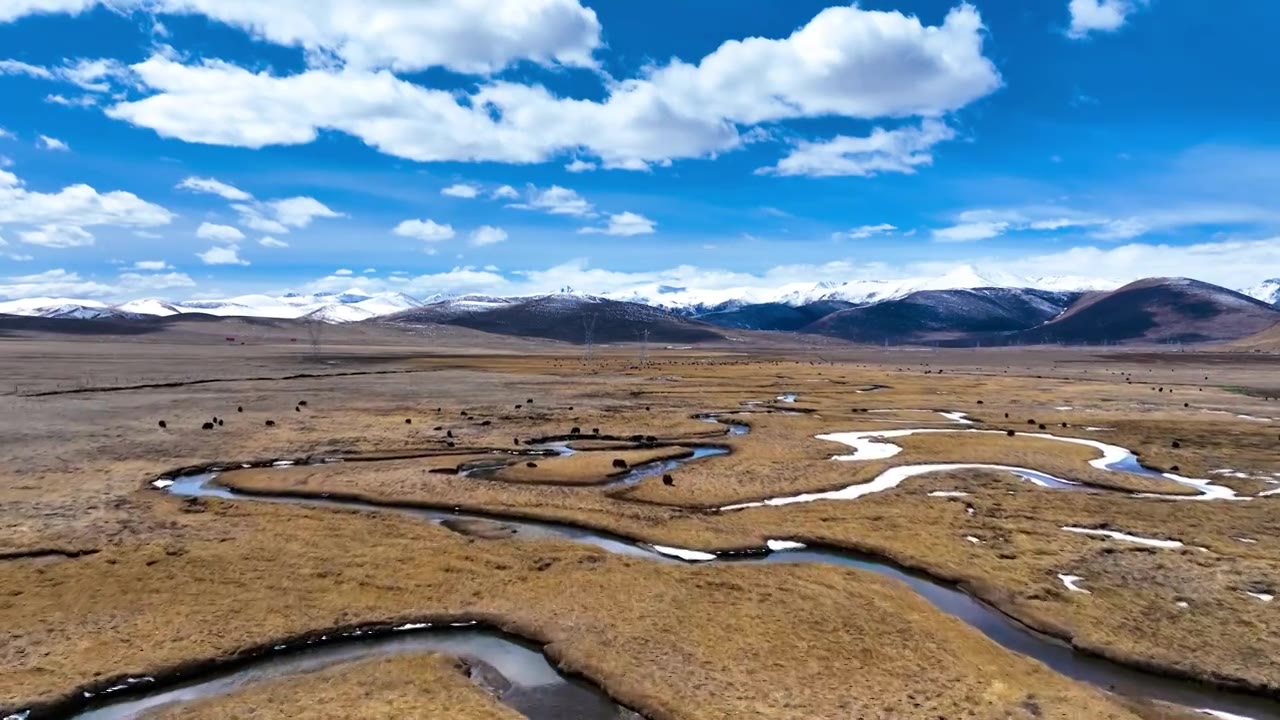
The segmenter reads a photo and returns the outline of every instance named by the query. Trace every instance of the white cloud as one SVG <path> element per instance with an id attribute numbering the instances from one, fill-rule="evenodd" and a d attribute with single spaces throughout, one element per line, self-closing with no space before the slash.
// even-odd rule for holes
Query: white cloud
<path id="1" fill-rule="evenodd" d="M 265 233 L 286 234 L 290 232 L 289 228 L 277 220 L 266 217 L 263 213 L 271 210 L 263 206 L 241 203 L 233 203 L 230 207 L 240 215 L 240 223 L 244 226 L 256 231 Z"/>
<path id="2" fill-rule="evenodd" d="M 45 102 L 70 107 L 90 108 L 98 105 L 98 98 L 92 95 L 87 94 L 71 98 L 65 96 L 61 94 L 54 93 L 45 96 Z"/>
<path id="3" fill-rule="evenodd" d="M 118 278 L 119 285 L 117 293 L 135 293 L 141 291 L 152 291 L 183 287 L 193 287 L 196 283 L 185 273 L 170 272 L 172 273 L 151 273 L 147 274 L 131 273 L 123 273 Z"/>
<path id="4" fill-rule="evenodd" d="M 270 248 L 288 248 L 289 244 L 288 243 L 269 236 L 265 236 L 258 241 L 260 245 Z"/>
<path id="5" fill-rule="evenodd" d="M 491 197 L 495 199 L 519 199 L 519 193 L 515 188 L 510 185 L 502 185 L 493 191 Z"/>
<path id="6" fill-rule="evenodd" d="M 1280 211 L 1261 206 L 1234 204 L 1198 204 L 1186 203 L 1175 207 L 1144 209 L 1117 216 L 1059 206 L 1032 206 L 1012 208 L 967 210 L 956 216 L 954 226 L 933 230 L 934 240 L 956 242 L 987 239 L 1013 231 L 1055 232 L 1064 230 L 1082 232 L 1092 239 L 1108 241 L 1130 240 L 1150 233 L 1179 231 L 1188 228 L 1219 226 L 1237 228 L 1248 227 L 1280 228 Z"/>
<path id="7" fill-rule="evenodd" d="M 72 225 L 44 224 L 35 229 L 18 232 L 18 237 L 23 243 L 51 248 L 68 248 L 94 245 L 95 239 L 92 234 L 80 227 Z"/>
<path id="8" fill-rule="evenodd" d="M 528 196 L 526 202 L 509 204 L 508 207 L 530 210 L 539 210 L 555 215 L 589 216 L 593 214 L 593 205 L 573 190 L 555 184 L 543 191 L 531 185 L 528 190 Z"/>
<path id="9" fill-rule="evenodd" d="M 66 63 L 56 70 L 58 77 L 84 90 L 92 92 L 109 92 L 115 83 L 131 84 L 131 72 L 126 65 L 115 59 L 78 59 Z"/>
<path id="10" fill-rule="evenodd" d="M 238 254 L 239 248 L 236 244 L 222 246 L 215 246 L 202 253 L 196 253 L 196 255 L 205 265 L 249 265 L 249 262 L 240 258 Z"/>
<path id="11" fill-rule="evenodd" d="M 500 243 L 508 239 L 508 233 L 501 228 L 493 226 L 483 225 L 471 232 L 470 239 L 470 244 L 474 246 L 486 246 Z"/>
<path id="12" fill-rule="evenodd" d="M 876 235 L 896 232 L 899 229 L 893 225 L 885 223 L 859 226 L 843 232 L 836 232 L 832 234 L 832 239 L 866 239 Z"/>
<path id="13" fill-rule="evenodd" d="M 305 228 L 316 218 L 332 218 L 345 217 L 342 213 L 336 212 L 314 198 L 302 196 L 270 201 L 266 203 L 274 210 L 277 220 L 284 225 L 297 228 Z"/>
<path id="14" fill-rule="evenodd" d="M 564 166 L 568 172 L 575 173 L 591 171 L 597 169 L 597 164 L 593 162 L 583 160 L 580 158 L 574 158 L 572 161 Z"/>
<path id="15" fill-rule="evenodd" d="M 479 186 L 469 183 L 459 183 L 446 187 L 440 191 L 442 195 L 466 199 L 474 199 L 479 193 Z"/>
<path id="16" fill-rule="evenodd" d="M 0 75 L 23 75 L 34 78 L 48 80 L 55 79 L 55 75 L 50 69 L 20 61 L 9 59 L 0 60 Z M 0 5 L 0 18 L 4 17 L 4 9 Z"/>
<path id="17" fill-rule="evenodd" d="M 193 177 L 184 178 L 177 186 L 178 188 L 216 195 L 231 201 L 245 201 L 253 199 L 252 195 L 238 188 L 213 178 Z"/>
<path id="18" fill-rule="evenodd" d="M 0 22 L 39 12 L 78 13 L 99 4 L 121 11 L 139 10 L 160 14 L 199 15 L 213 21 L 237 27 L 269 43 L 305 49 L 308 59 L 318 64 L 340 64 L 360 68 L 389 68 L 403 72 L 441 66 L 463 73 L 493 73 L 521 60 L 593 68 L 592 52 L 600 45 L 600 26 L 595 13 L 575 0 L 433 0 L 429 2 L 405 2 L 401 0 L 364 0 L 356 6 L 347 0 L 273 0 L 269 3 L 232 0 L 8 0 L 0 4 Z"/>
<path id="19" fill-rule="evenodd" d="M 345 268 L 334 271 L 333 275 L 338 276 L 350 276 L 354 274 L 352 270 Z"/>
<path id="20" fill-rule="evenodd" d="M 362 274 L 367 274 L 376 273 L 376 268 L 370 267 L 369 268 L 365 268 L 362 272 Z"/>
<path id="21" fill-rule="evenodd" d="M 41 193 L 26 189 L 22 180 L 11 172 L 0 170 L 0 224 L 39 225 L 52 224 L 81 227 L 100 225 L 143 227 L 163 225 L 172 221 L 174 215 L 163 207 L 144 201 L 132 193 L 121 191 L 102 193 L 85 184 L 70 185 L 55 193 Z"/>
<path id="22" fill-rule="evenodd" d="M 290 232 L 290 227 L 301 228 L 308 227 L 315 218 L 338 218 L 346 215 L 334 211 L 316 199 L 304 195 L 290 198 L 260 202 L 232 203 L 230 207 L 239 214 L 242 225 L 258 232 L 274 234 L 286 234 Z"/>
<path id="23" fill-rule="evenodd" d="M 757 170 L 758 174 L 799 175 L 815 177 L 840 176 L 872 176 L 882 173 L 896 173 L 913 174 L 918 166 L 932 164 L 933 157 L 930 151 L 935 144 L 955 138 L 955 131 L 939 120 L 924 120 L 919 127 L 907 126 L 891 130 L 876 127 L 869 136 L 862 137 L 841 135 L 827 140 L 815 142 L 802 141 L 785 157 L 775 165 Z"/>
<path id="24" fill-rule="evenodd" d="M 964 223 L 948 227 L 933 230 L 932 236 L 935 241 L 944 242 L 967 242 L 993 238 L 1002 235 L 1011 226 L 1006 222 L 978 222 Z"/>
<path id="25" fill-rule="evenodd" d="M 0 297 L 14 299 L 45 296 L 97 297 L 107 294 L 115 290 L 111 286 L 85 279 L 76 273 L 61 269 L 55 269 L 35 274 L 0 278 Z"/>
<path id="26" fill-rule="evenodd" d="M 641 215 L 631 212 L 623 212 L 616 214 L 610 214 L 608 224 L 605 228 L 588 227 L 580 229 L 579 233 L 589 234 L 598 233 L 615 236 L 630 236 L 646 234 L 651 234 L 655 232 L 655 222 Z"/>
<path id="27" fill-rule="evenodd" d="M 155 260 L 153 261 L 136 261 L 133 265 L 133 269 L 144 271 L 160 271 L 173 269 L 165 260 Z"/>
<path id="28" fill-rule="evenodd" d="M 869 11 L 855 6 L 826 8 L 788 37 L 729 40 L 695 64 L 676 59 L 645 69 L 640 77 L 608 82 L 607 95 L 600 101 L 558 97 L 545 87 L 487 79 L 466 96 L 451 89 L 422 87 L 387 72 L 350 64 L 342 68 L 319 67 L 282 77 L 213 60 L 190 64 L 160 53 L 131 67 L 146 96 L 107 107 L 107 115 L 188 142 L 257 148 L 269 145 L 312 143 L 323 129 L 343 132 L 384 153 L 423 162 L 454 161 L 543 162 L 563 153 L 597 159 L 606 168 L 643 169 L 675 159 L 709 157 L 764 138 L 757 125 L 789 119 L 836 116 L 856 118 L 936 117 L 983 97 L 1001 86 L 1000 74 L 982 52 L 982 20 L 973 6 L 961 4 L 936 28 L 897 12 Z M 323 24 L 324 8 L 313 12 Z M 203 5 L 214 0 L 182 0 Z M 421 45 L 438 45 L 437 37 Z"/>
<path id="29" fill-rule="evenodd" d="M 195 237 L 223 242 L 233 242 L 244 239 L 244 234 L 238 229 L 232 226 L 217 224 L 208 222 L 204 222 L 198 227 Z"/>
<path id="30" fill-rule="evenodd" d="M 1113 32 L 1119 30 L 1125 23 L 1128 16 L 1136 10 L 1138 4 L 1145 4 L 1146 0 L 1070 0 L 1068 7 L 1071 19 L 1070 26 L 1067 32 L 1068 36 L 1077 39 L 1084 38 L 1091 32 Z"/>
<path id="31" fill-rule="evenodd" d="M 6 128 L 0 126 L 0 139 L 13 139 L 17 137 L 14 134 Z"/>
<path id="32" fill-rule="evenodd" d="M 0 277 L 0 298 L 16 299 L 45 296 L 83 298 L 118 297 L 145 292 L 182 287 L 191 287 L 196 284 L 184 273 L 153 273 L 143 274 L 128 272 L 120 274 L 113 285 L 85 278 L 76 273 L 59 268 L 31 275 Z"/>
<path id="33" fill-rule="evenodd" d="M 39 135 L 36 143 L 38 148 L 54 151 L 70 151 L 69 145 L 63 141 L 46 135 Z"/>
<path id="34" fill-rule="evenodd" d="M 416 239 L 431 243 L 444 241 L 455 237 L 456 233 L 452 226 L 447 224 L 441 225 L 429 219 L 425 220 L 412 219 L 403 221 L 396 226 L 392 232 L 397 235 Z"/>

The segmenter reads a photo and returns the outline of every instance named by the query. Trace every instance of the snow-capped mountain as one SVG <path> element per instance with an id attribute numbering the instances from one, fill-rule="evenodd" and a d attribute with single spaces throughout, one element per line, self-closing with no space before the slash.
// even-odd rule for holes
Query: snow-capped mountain
<path id="1" fill-rule="evenodd" d="M 1123 284 L 1109 279 L 1068 275 L 1029 277 L 962 266 L 942 275 L 886 280 L 868 279 L 707 288 L 656 282 L 591 294 L 568 288 L 546 295 L 495 296 L 457 293 L 438 293 L 419 299 L 397 292 L 369 293 L 354 287 L 344 292 L 292 293 L 280 295 L 250 294 L 227 298 L 174 301 L 152 297 L 111 305 L 100 301 L 59 297 L 44 297 L 0 302 L 0 314 L 89 319 L 112 317 L 169 316 L 186 313 L 273 318 L 311 318 L 339 324 L 414 312 L 417 322 L 448 321 L 461 316 L 502 309 L 511 304 L 545 298 L 560 302 L 611 300 L 651 306 L 689 317 L 731 313 L 742 308 L 770 306 L 774 315 L 792 312 L 787 308 L 819 308 L 836 309 L 902 299 L 918 292 L 972 290 L 984 288 L 1020 289 L 1035 292 L 1076 293 L 1112 291 Z M 1280 277 L 1241 291 L 1246 295 L 1280 307 Z"/>
<path id="2" fill-rule="evenodd" d="M 641 303 L 692 314 L 730 310 L 747 305 L 774 303 L 797 307 L 819 302 L 846 302 L 857 305 L 899 298 L 924 290 L 957 290 L 981 288 L 1022 288 L 1060 292 L 1110 291 L 1123 284 L 1109 279 L 1072 276 L 1024 277 L 1002 272 L 981 271 L 971 266 L 962 266 L 944 275 L 890 280 L 855 280 L 846 282 L 790 283 L 773 287 L 744 287 L 710 290 L 655 284 L 602 295 L 607 298 Z"/>
<path id="3" fill-rule="evenodd" d="M 1240 290 L 1241 293 L 1270 304 L 1280 306 L 1280 278 L 1271 278 L 1249 288 Z"/>
<path id="4" fill-rule="evenodd" d="M 328 322 L 353 322 L 391 314 L 421 306 L 421 301 L 401 293 L 368 294 L 356 288 L 342 293 L 290 294 L 279 296 L 260 294 L 244 295 L 226 299 L 171 302 L 156 298 L 139 299 L 112 306 L 99 301 L 63 298 L 31 298 L 0 303 L 0 314 L 22 315 L 55 318 L 96 319 L 108 317 L 171 316 L 186 313 L 198 313 L 226 316 L 285 318 L 313 317 Z"/>
<path id="5" fill-rule="evenodd" d="M 50 297 L 35 297 L 4 302 L 0 302 L 0 314 L 76 319 L 94 319 L 113 315 L 108 305 L 99 301 Z"/>

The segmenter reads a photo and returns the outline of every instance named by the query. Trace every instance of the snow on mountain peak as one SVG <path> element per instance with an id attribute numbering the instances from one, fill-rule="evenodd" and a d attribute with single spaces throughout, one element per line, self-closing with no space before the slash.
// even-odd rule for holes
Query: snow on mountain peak
<path id="1" fill-rule="evenodd" d="M 1255 286 L 1245 289 L 1240 290 L 1241 293 L 1270 304 L 1280 306 L 1280 278 L 1272 278 L 1263 281 Z"/>

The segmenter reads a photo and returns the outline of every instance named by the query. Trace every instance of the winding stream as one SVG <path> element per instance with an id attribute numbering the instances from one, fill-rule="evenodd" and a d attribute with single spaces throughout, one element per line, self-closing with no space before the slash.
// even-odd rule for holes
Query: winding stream
<path id="1" fill-rule="evenodd" d="M 586 720 L 620 720 L 639 717 L 610 700 L 604 692 L 582 681 L 566 677 L 556 670 L 537 647 L 498 631 L 476 627 L 437 627 L 409 624 L 370 637 L 358 631 L 327 641 L 273 655 L 245 666 L 210 675 L 195 681 L 105 704 L 72 716 L 77 720 L 129 720 L 159 708 L 230 694 L 248 685 L 269 680 L 313 672 L 337 665 L 371 659 L 413 654 L 437 653 L 467 659 L 472 680 L 489 689 L 501 702 L 532 720 L 559 720 L 570 717 Z"/>
<path id="2" fill-rule="evenodd" d="M 785 540 L 773 540 L 759 550 L 720 556 L 693 550 L 652 546 L 622 536 L 561 523 L 520 519 L 495 514 L 459 513 L 350 500 L 239 493 L 217 483 L 213 471 L 156 480 L 153 485 L 175 495 L 404 513 L 434 523 L 460 519 L 500 521 L 519 539 L 555 538 L 592 545 L 608 552 L 668 561 L 681 560 L 766 564 L 812 562 L 856 568 L 901 580 L 944 612 L 962 620 L 1009 650 L 1034 658 L 1066 676 L 1118 693 L 1168 702 L 1204 712 L 1208 710 L 1261 720 L 1280 720 L 1280 702 L 1265 698 L 1144 672 L 1088 654 L 1024 626 L 955 587 L 903 569 L 892 563 L 833 548 L 816 548 Z M 439 652 L 479 660 L 509 682 L 511 688 L 497 697 L 534 720 L 569 717 L 591 719 L 634 717 L 597 689 L 559 675 L 538 651 L 512 638 L 483 629 L 435 629 L 409 627 L 410 635 L 370 638 L 343 637 L 300 653 L 290 648 L 263 657 L 240 670 L 211 675 L 178 687 L 151 690 L 148 683 L 129 685 L 75 717 L 81 720 L 123 720 L 149 708 L 232 692 L 248 683 L 370 657 L 409 652 Z M 1130 451 L 1093 441 L 1032 434 L 1102 448 L 1105 457 L 1090 463 L 1105 469 L 1158 474 L 1143 468 Z M 1007 468 L 1044 487 L 1072 489 L 1075 484 L 1031 470 Z M 983 465 L 931 465 L 894 468 L 909 475 Z M 750 428 L 707 416 L 708 422 L 724 422 L 735 435 L 748 432 Z M 656 464 L 668 469 L 699 457 L 695 456 Z M 879 431 L 879 437 L 897 437 L 917 431 Z M 634 469 L 646 477 L 662 470 L 646 466 Z M 860 434 L 870 443 L 870 433 Z"/>

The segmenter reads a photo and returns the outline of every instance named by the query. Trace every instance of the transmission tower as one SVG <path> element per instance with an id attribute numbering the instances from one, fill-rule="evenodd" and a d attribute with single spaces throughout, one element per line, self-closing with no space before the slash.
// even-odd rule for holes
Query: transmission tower
<path id="1" fill-rule="evenodd" d="M 594 358 L 594 327 L 598 316 L 594 313 L 583 317 L 584 329 L 584 343 L 585 347 L 584 351 L 583 360 L 589 362 Z"/>
<path id="2" fill-rule="evenodd" d="M 317 359 L 321 356 L 323 344 L 323 340 L 324 322 L 317 318 L 310 318 L 306 325 L 311 350 L 313 357 Z"/>
<path id="3" fill-rule="evenodd" d="M 646 366 L 648 361 L 648 351 L 649 335 L 650 331 L 648 327 L 646 327 L 640 332 L 641 340 L 640 352 L 638 361 L 638 365 L 642 367 Z"/>

